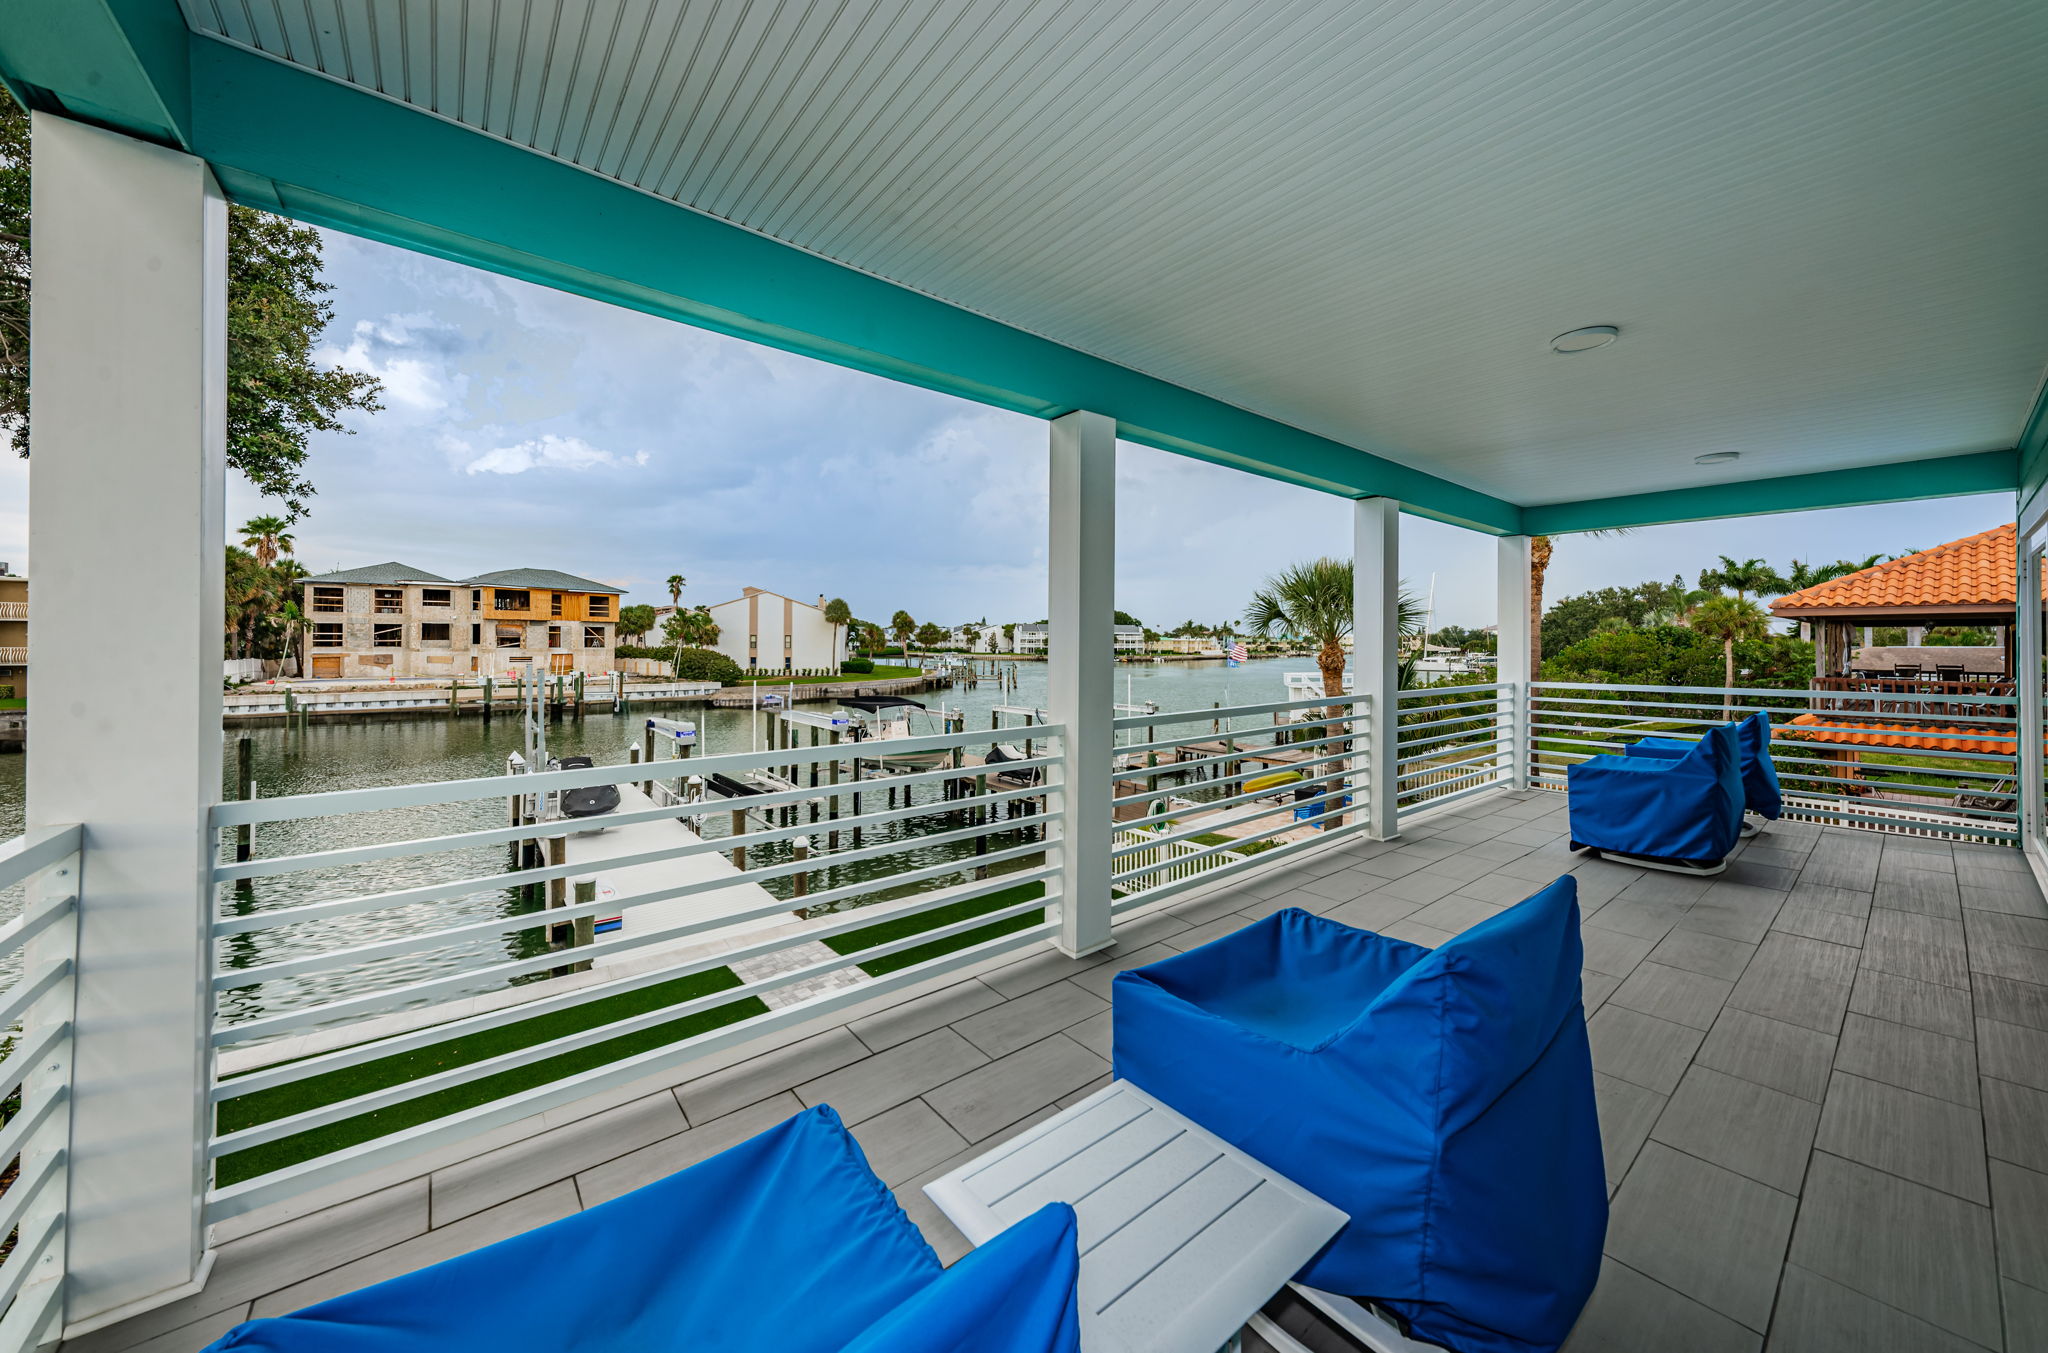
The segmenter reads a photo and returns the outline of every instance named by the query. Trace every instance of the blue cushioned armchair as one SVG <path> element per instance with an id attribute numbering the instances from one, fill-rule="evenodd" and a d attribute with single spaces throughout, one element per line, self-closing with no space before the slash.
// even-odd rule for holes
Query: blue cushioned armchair
<path id="1" fill-rule="evenodd" d="M 1782 814 L 1782 799 L 1775 767 L 1770 754 L 1772 727 L 1768 712 L 1760 711 L 1734 725 L 1738 739 L 1745 811 L 1767 822 L 1777 820 Z M 1651 757 L 1669 760 L 1682 759 L 1695 746 L 1691 741 L 1666 738 L 1645 738 L 1624 748 L 1624 756 Z M 1743 835 L 1751 835 L 1762 829 L 1761 824 L 1744 824 Z"/>
<path id="2" fill-rule="evenodd" d="M 1723 724 L 1710 730 L 1678 757 L 1599 755 L 1569 767 L 1567 771 L 1571 848 L 1626 856 L 1633 863 L 1691 873 L 1718 873 L 1741 836 L 1745 803 L 1737 729 Z"/>
<path id="3" fill-rule="evenodd" d="M 1112 987 L 1115 1072 L 1345 1211 L 1352 1220 L 1297 1277 L 1309 1286 L 1376 1302 L 1408 1321 L 1415 1337 L 1469 1353 L 1534 1353 L 1555 1349 L 1570 1331 L 1597 1278 L 1607 1216 L 1607 1199 L 1580 982 L 1581 954 L 1575 881 L 1569 875 L 1433 951 L 1291 908 L 1182 955 L 1118 975 Z"/>
<path id="4" fill-rule="evenodd" d="M 285 1316 L 241 1323 L 210 1347 L 210 1353 L 685 1353 L 1079 1353 L 1075 1219 L 1070 1206 L 1050 1204 L 945 1270 L 830 1108 L 820 1105 L 684 1171 L 599 1206 L 496 1244 Z"/>

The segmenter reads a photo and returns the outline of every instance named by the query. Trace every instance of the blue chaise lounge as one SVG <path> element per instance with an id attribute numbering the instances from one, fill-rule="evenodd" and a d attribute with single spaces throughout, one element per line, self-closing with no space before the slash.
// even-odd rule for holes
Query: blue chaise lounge
<path id="1" fill-rule="evenodd" d="M 1713 874 L 1721 871 L 1742 833 L 1745 800 L 1737 728 L 1731 724 L 1712 728 L 1678 757 L 1599 755 L 1569 767 L 1567 774 L 1571 849 L 1619 856 L 1634 864 L 1684 873 Z"/>
<path id="2" fill-rule="evenodd" d="M 1742 833 L 1746 837 L 1762 831 L 1764 823 L 1777 820 L 1783 812 L 1782 798 L 1775 766 L 1770 754 L 1772 726 L 1768 712 L 1759 712 L 1735 724 L 1740 750 L 1740 771 L 1743 785 L 1745 813 L 1761 820 L 1754 823 L 1745 821 Z M 1691 751 L 1694 743 L 1688 740 L 1654 737 L 1642 739 L 1624 748 L 1624 756 L 1679 759 Z"/>

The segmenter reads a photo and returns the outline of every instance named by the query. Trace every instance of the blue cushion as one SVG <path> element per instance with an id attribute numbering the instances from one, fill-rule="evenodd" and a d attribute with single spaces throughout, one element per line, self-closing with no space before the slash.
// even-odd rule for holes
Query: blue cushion
<path id="1" fill-rule="evenodd" d="M 1072 1206 L 1054 1202 L 1014 1225 L 966 1256 L 918 1293 L 879 1320 L 843 1349 L 843 1353 L 1065 1353 L 1079 1349 L 1077 1222 Z"/>
<path id="2" fill-rule="evenodd" d="M 1736 724 L 1745 809 L 1773 821 L 1782 816 L 1782 797 L 1774 763 L 1769 753 L 1772 729 L 1768 711 L 1760 711 Z M 1629 757 L 1652 757 L 1670 760 L 1681 759 L 1690 753 L 1696 744 L 1691 741 L 1655 737 L 1642 739 L 1625 747 L 1623 755 Z"/>
<path id="3" fill-rule="evenodd" d="M 831 1107 L 819 1105 L 686 1170 L 573 1216 L 407 1275 L 276 1318 L 247 1322 L 226 1333 L 212 1349 L 310 1353 L 600 1353 L 654 1350 L 699 1353 L 837 1353 L 913 1298 L 946 1306 L 945 1295 L 929 1291 L 943 1271 L 938 1259 L 877 1177 Z M 1017 1309 L 1035 1310 L 1034 1302 L 1073 1302 L 1073 1271 L 1055 1254 L 1043 1260 L 1040 1281 L 1065 1290 L 1030 1295 Z M 1024 1351 L 1078 1348 L 1046 1335 L 1041 1319 L 1031 1342 L 985 1346 Z M 1035 1218 L 1027 1239 L 1056 1245 L 1059 1217 Z M 990 1287 L 965 1281 L 946 1289 L 992 1309 Z M 1003 1276 L 1000 1252 L 996 1262 L 979 1266 L 984 1275 Z"/>
<path id="4" fill-rule="evenodd" d="M 1718 864 L 1733 848 L 1741 834 L 1744 797 L 1737 730 L 1731 724 L 1710 729 L 1679 758 L 1601 755 L 1571 766 L 1567 772 L 1571 843 L 1574 848 L 1588 847 L 1643 857 L 1700 865 Z"/>
<path id="5" fill-rule="evenodd" d="M 1297 1275 L 1312 1286 L 1382 1302 L 1409 1320 L 1418 1338 L 1477 1353 L 1525 1353 L 1556 1348 L 1570 1330 L 1596 1279 L 1606 1220 L 1606 1192 L 1580 988 L 1581 958 L 1575 880 L 1568 876 L 1433 951 L 1289 909 L 1182 955 L 1118 975 L 1113 984 L 1115 1072 L 1350 1214 L 1351 1222 Z"/>

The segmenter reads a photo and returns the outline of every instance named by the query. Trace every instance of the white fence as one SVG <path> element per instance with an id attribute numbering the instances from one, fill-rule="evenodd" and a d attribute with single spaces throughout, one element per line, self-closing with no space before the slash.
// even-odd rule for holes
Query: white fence
<path id="1" fill-rule="evenodd" d="M 1765 710 L 1775 725 L 1771 751 L 1789 817 L 1833 825 L 1956 839 L 2013 843 L 2018 840 L 2019 808 L 2014 750 L 2017 745 L 2016 700 L 2008 695 L 1882 693 L 1538 682 L 1531 694 L 1532 785 L 1563 791 L 1569 765 L 1650 736 L 1694 740 L 1713 725 Z"/>
<path id="2" fill-rule="evenodd" d="M 792 788 L 612 813 L 601 820 L 608 829 L 687 818 L 700 829 L 682 840 L 605 857 L 594 868 L 648 879 L 628 894 L 441 924 L 435 904 L 590 875 L 589 859 L 485 873 L 439 867 L 437 881 L 337 895 L 336 878 L 389 877 L 393 863 L 426 856 L 457 864 L 478 850 L 589 831 L 596 819 L 554 820 L 298 853 L 216 867 L 220 906 L 213 930 L 227 956 L 259 936 L 282 937 L 271 951 L 217 969 L 212 1043 L 221 1053 L 318 1031 L 332 1049 L 217 1081 L 210 1097 L 222 1120 L 209 1148 L 217 1166 L 250 1151 L 207 1196 L 207 1217 L 228 1217 L 645 1076 L 788 1025 L 1044 939 L 1057 932 L 1060 789 L 1044 782 L 1057 751 L 1002 765 L 983 794 L 955 767 L 855 781 L 850 762 L 874 757 L 873 744 L 845 744 L 226 803 L 213 811 L 213 830 L 495 801 L 608 784 L 760 773 Z M 887 921 L 898 936 L 752 980 L 738 981 L 617 1016 L 593 1003 L 722 972 L 743 961 L 853 935 Z M 643 1038 L 692 1016 L 718 1014 L 718 1026 L 553 1078 L 544 1063 L 614 1040 Z M 332 995 L 237 1021 L 220 1002 L 231 994 L 324 974 L 343 982 Z M 539 983 L 543 993 L 514 1005 L 451 1006 L 427 1028 L 365 1020 L 457 1000 L 491 984 Z M 457 1041 L 552 1015 L 586 1027 L 481 1057 Z M 754 1002 L 805 980 L 865 965 L 876 975 L 820 995 L 749 1014 Z M 300 875 L 310 900 L 260 910 L 237 902 L 237 884 Z M 342 1074 L 424 1053 L 442 1057 L 441 1070 L 367 1087 Z M 891 740 L 890 751 L 964 756 L 990 733 Z M 479 965 L 421 974 L 422 957 L 479 942 L 500 954 Z M 651 920 L 562 949 L 548 939 L 617 915 Z M 624 956 L 635 960 L 599 986 L 549 980 Z M 290 1110 L 271 1117 L 236 1102 L 300 1086 Z M 756 886 L 801 878 L 829 885 L 781 898 Z M 789 846 L 822 835 L 843 848 L 809 858 Z M 691 898 L 715 904 L 690 914 L 644 909 Z M 749 827 L 737 836 L 713 834 L 737 811 Z M 644 867 L 689 862 L 665 882 Z M 444 1094 L 450 1111 L 427 1113 L 419 1101 Z M 1033 729 L 1041 748 L 1058 741 L 1062 728 Z M 365 1031 L 358 1043 L 332 1034 L 357 1024 Z M 391 1116 L 399 1128 L 381 1131 L 371 1114 Z M 918 886 L 939 890 L 875 901 Z M 908 966 L 875 965 L 908 954 Z"/>
<path id="3" fill-rule="evenodd" d="M 0 1128 L 0 1172 L 13 1175 L 0 1192 L 0 1236 L 15 1236 L 0 1274 L 0 1350 L 30 1349 L 53 1341 L 61 1325 L 66 1236 L 67 1158 L 77 926 L 76 908 L 83 834 L 78 826 L 47 829 L 0 845 L 0 892 L 24 884 L 28 895 L 20 916 L 0 928 L 0 960 L 19 965 L 21 974 L 0 996 L 0 1030 L 11 1030 L 0 1043 L 0 1102 L 18 1097 L 18 1105 Z"/>

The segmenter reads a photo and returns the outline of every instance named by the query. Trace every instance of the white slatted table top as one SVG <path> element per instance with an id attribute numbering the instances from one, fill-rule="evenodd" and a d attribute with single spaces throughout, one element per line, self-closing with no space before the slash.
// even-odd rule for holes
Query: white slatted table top
<path id="1" fill-rule="evenodd" d="M 928 1197 L 977 1246 L 1050 1202 L 1065 1201 L 1077 1210 L 1080 1254 L 1079 1295 L 1082 1345 L 1085 1353 L 1213 1353 L 1349 1220 L 1345 1213 L 1269 1169 L 1127 1082 L 1118 1081 L 1032 1129 L 925 1186 Z"/>

